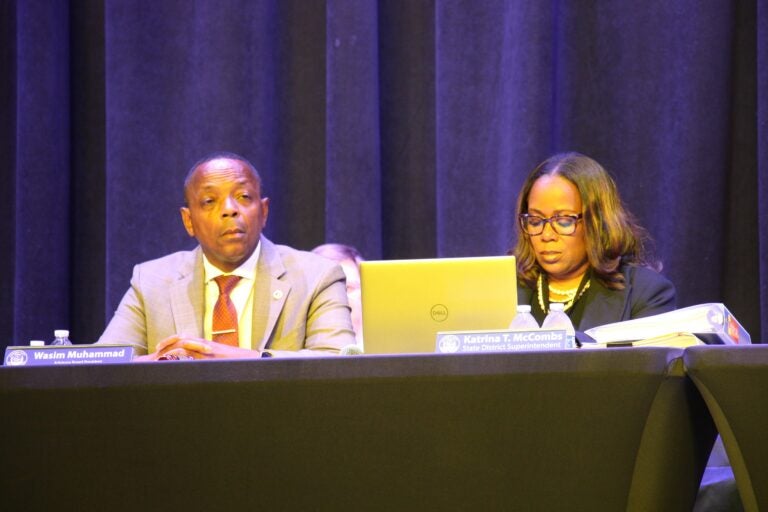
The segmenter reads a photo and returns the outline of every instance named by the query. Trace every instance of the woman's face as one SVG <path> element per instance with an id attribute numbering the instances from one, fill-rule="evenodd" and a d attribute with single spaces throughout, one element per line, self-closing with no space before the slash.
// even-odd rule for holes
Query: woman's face
<path id="1" fill-rule="evenodd" d="M 583 221 L 578 221 L 574 232 L 570 235 L 562 235 L 556 232 L 550 223 L 546 223 L 542 234 L 530 237 L 536 258 L 539 264 L 552 280 L 561 282 L 580 279 L 587 269 L 589 264 L 587 259 L 586 240 Z M 576 215 L 582 213 L 582 204 L 580 195 L 575 185 L 563 177 L 556 175 L 545 175 L 535 180 L 528 197 L 528 214 L 548 219 L 556 215 Z"/>

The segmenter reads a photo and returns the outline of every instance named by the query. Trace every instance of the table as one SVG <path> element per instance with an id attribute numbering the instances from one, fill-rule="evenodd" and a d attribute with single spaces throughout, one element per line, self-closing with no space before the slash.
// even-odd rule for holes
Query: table
<path id="1" fill-rule="evenodd" d="M 746 511 L 755 511 L 768 509 L 768 420 L 768 345 L 730 346 L 713 346 L 692 347 L 686 350 L 684 357 L 685 367 L 707 404 L 722 438 L 735 478 L 743 506 Z"/>
<path id="2" fill-rule="evenodd" d="M 41 368 L 1 368 L 0 373 L 0 408 L 3 412 L 3 444 L 0 453 L 0 492 L 5 503 L 17 503 L 19 510 L 77 509 L 82 510 L 243 510 L 247 509 L 314 510 L 690 510 L 716 433 L 711 415 L 683 370 L 682 349 L 623 348 L 603 350 L 461 355 L 365 356 L 306 359 L 266 359 L 250 361 L 208 361 Z"/>

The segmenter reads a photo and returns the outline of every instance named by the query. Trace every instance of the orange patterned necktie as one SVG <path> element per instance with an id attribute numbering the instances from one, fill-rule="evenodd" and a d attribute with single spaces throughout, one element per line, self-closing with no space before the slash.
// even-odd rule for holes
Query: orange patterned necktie
<path id="1" fill-rule="evenodd" d="M 239 346 L 238 331 L 238 321 L 236 308 L 231 300 L 229 295 L 241 278 L 235 275 L 222 275 L 214 278 L 219 288 L 219 296 L 214 307 L 213 316 L 212 335 L 213 341 L 224 344 L 235 346 Z"/>

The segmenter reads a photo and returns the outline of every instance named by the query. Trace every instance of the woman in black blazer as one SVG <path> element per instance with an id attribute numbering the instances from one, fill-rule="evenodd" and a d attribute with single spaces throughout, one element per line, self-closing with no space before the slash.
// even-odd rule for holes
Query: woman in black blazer
<path id="1" fill-rule="evenodd" d="M 659 273 L 661 265 L 648 254 L 645 246 L 651 238 L 622 204 L 616 185 L 605 169 L 593 159 L 576 152 L 554 155 L 539 165 L 530 173 L 519 195 L 517 204 L 518 224 L 516 246 L 509 251 L 516 256 L 518 271 L 518 302 L 530 304 L 535 318 L 541 323 L 546 315 L 552 302 L 562 302 L 577 331 L 584 331 L 594 326 L 671 311 L 675 308 L 676 295 L 674 285 Z"/>

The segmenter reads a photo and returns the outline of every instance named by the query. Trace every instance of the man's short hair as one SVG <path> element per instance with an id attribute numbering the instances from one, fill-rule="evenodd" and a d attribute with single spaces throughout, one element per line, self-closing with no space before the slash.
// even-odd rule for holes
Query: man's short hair
<path id="1" fill-rule="evenodd" d="M 250 161 L 246 158 L 234 152 L 222 151 L 215 151 L 217 152 L 210 153 L 200 159 L 191 166 L 186 175 L 183 188 L 184 196 L 184 203 L 188 205 L 187 198 L 187 193 L 188 187 L 197 168 L 202 165 L 213 160 L 220 159 L 227 159 L 236 160 L 244 163 L 251 172 L 259 185 L 260 192 L 263 198 L 264 193 L 264 189 L 262 180 L 258 172 Z"/>

